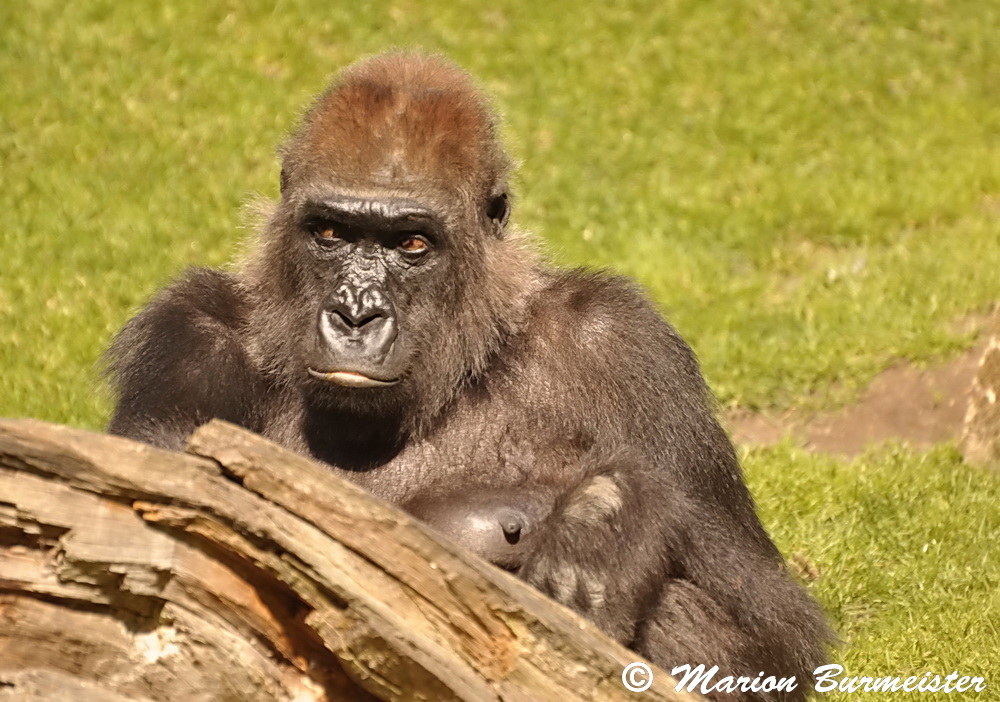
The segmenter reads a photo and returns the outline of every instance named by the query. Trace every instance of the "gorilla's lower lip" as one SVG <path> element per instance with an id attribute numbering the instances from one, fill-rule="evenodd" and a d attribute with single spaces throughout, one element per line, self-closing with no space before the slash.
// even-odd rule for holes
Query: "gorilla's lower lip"
<path id="1" fill-rule="evenodd" d="M 387 380 L 383 380 L 371 377 L 355 371 L 318 371 L 312 368 L 308 368 L 309 374 L 313 377 L 340 385 L 345 387 L 360 388 L 367 388 L 391 386 L 397 383 L 399 379 Z"/>

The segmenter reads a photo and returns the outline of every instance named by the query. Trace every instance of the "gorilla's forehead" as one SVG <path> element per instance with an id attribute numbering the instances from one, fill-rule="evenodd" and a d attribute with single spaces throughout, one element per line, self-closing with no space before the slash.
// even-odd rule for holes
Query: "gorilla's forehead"
<path id="1" fill-rule="evenodd" d="M 408 180 L 448 184 L 461 182 L 475 186 L 486 185 L 506 171 L 507 161 L 497 137 L 494 117 L 486 102 L 463 73 L 452 66 L 432 61 L 403 66 L 406 77 L 392 72 L 391 56 L 385 66 L 377 61 L 345 75 L 317 100 L 285 151 L 292 167 L 309 166 L 311 171 L 333 173 L 342 180 L 389 185 Z"/>
<path id="2" fill-rule="evenodd" d="M 323 111 L 307 133 L 304 145 L 307 155 L 305 160 L 316 170 L 330 170 L 342 179 L 355 182 L 368 182 L 384 186 L 415 180 L 448 183 L 471 179 L 480 180 L 490 159 L 483 152 L 481 143 L 467 137 L 466 132 L 480 130 L 471 116 L 446 105 L 440 106 L 441 118 L 430 118 L 424 109 L 403 103 L 393 109 L 383 106 L 365 121 L 351 123 L 337 118 L 336 110 Z"/>

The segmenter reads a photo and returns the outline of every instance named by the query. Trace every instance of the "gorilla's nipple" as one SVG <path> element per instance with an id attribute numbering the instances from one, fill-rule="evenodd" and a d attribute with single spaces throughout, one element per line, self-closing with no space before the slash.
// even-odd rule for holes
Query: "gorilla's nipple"
<path id="1" fill-rule="evenodd" d="M 515 544 L 519 542 L 524 524 L 523 523 L 523 515 L 513 512 L 506 512 L 498 516 L 498 520 L 507 542 L 511 544 Z"/>

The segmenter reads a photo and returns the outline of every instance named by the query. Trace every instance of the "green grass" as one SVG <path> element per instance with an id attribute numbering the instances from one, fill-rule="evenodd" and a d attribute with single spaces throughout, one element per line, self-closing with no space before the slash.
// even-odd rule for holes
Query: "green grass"
<path id="1" fill-rule="evenodd" d="M 610 267 L 639 278 L 697 351 L 723 404 L 750 408 L 831 407 L 849 401 L 882 369 L 899 358 L 928 362 L 970 346 L 955 322 L 1000 298 L 1000 53 L 1000 4 L 997 0 L 804 2 L 695 0 L 600 3 L 441 2 L 123 2 L 34 0 L 0 5 L 0 204 L 7 223 L 0 231 L 0 415 L 26 415 L 93 428 L 103 426 L 109 407 L 93 367 L 109 337 L 156 288 L 189 264 L 224 265 L 248 234 L 241 208 L 251 194 L 277 195 L 276 145 L 333 71 L 367 53 L 402 44 L 445 52 L 471 70 L 495 97 L 513 150 L 523 163 L 516 179 L 515 219 L 544 237 L 557 262 Z M 965 467 L 946 446 L 928 454 L 883 450 L 850 464 L 781 447 L 747 456 L 748 475 L 765 517 L 786 554 L 800 552 L 821 571 L 813 587 L 848 643 L 839 655 L 853 673 L 955 667 L 1000 681 L 998 609 L 998 480 Z"/>
<path id="2" fill-rule="evenodd" d="M 781 446 L 744 455 L 744 462 L 763 520 L 784 554 L 813 572 L 810 590 L 823 602 L 844 645 L 837 659 L 847 675 L 921 677 L 926 671 L 986 676 L 989 687 L 978 699 L 1000 699 L 996 691 L 1000 645 L 1000 569 L 996 566 L 1000 533 L 1000 483 L 994 475 L 963 465 L 955 450 L 943 447 L 922 456 L 899 447 L 884 447 L 849 463 Z M 853 699 L 847 694 L 822 699 Z"/>

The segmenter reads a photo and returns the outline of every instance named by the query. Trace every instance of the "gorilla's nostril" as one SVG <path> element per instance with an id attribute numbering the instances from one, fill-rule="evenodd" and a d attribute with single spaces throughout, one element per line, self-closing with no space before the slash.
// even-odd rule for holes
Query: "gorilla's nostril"
<path id="1" fill-rule="evenodd" d="M 354 329 L 359 329 L 383 317 L 384 316 L 377 312 L 364 316 L 358 315 L 356 316 L 348 314 L 340 310 L 332 310 L 332 312 L 346 327 Z"/>
<path id="2" fill-rule="evenodd" d="M 350 327 L 355 326 L 347 315 L 337 310 L 333 310 L 333 314 L 336 315 L 345 326 Z"/>

